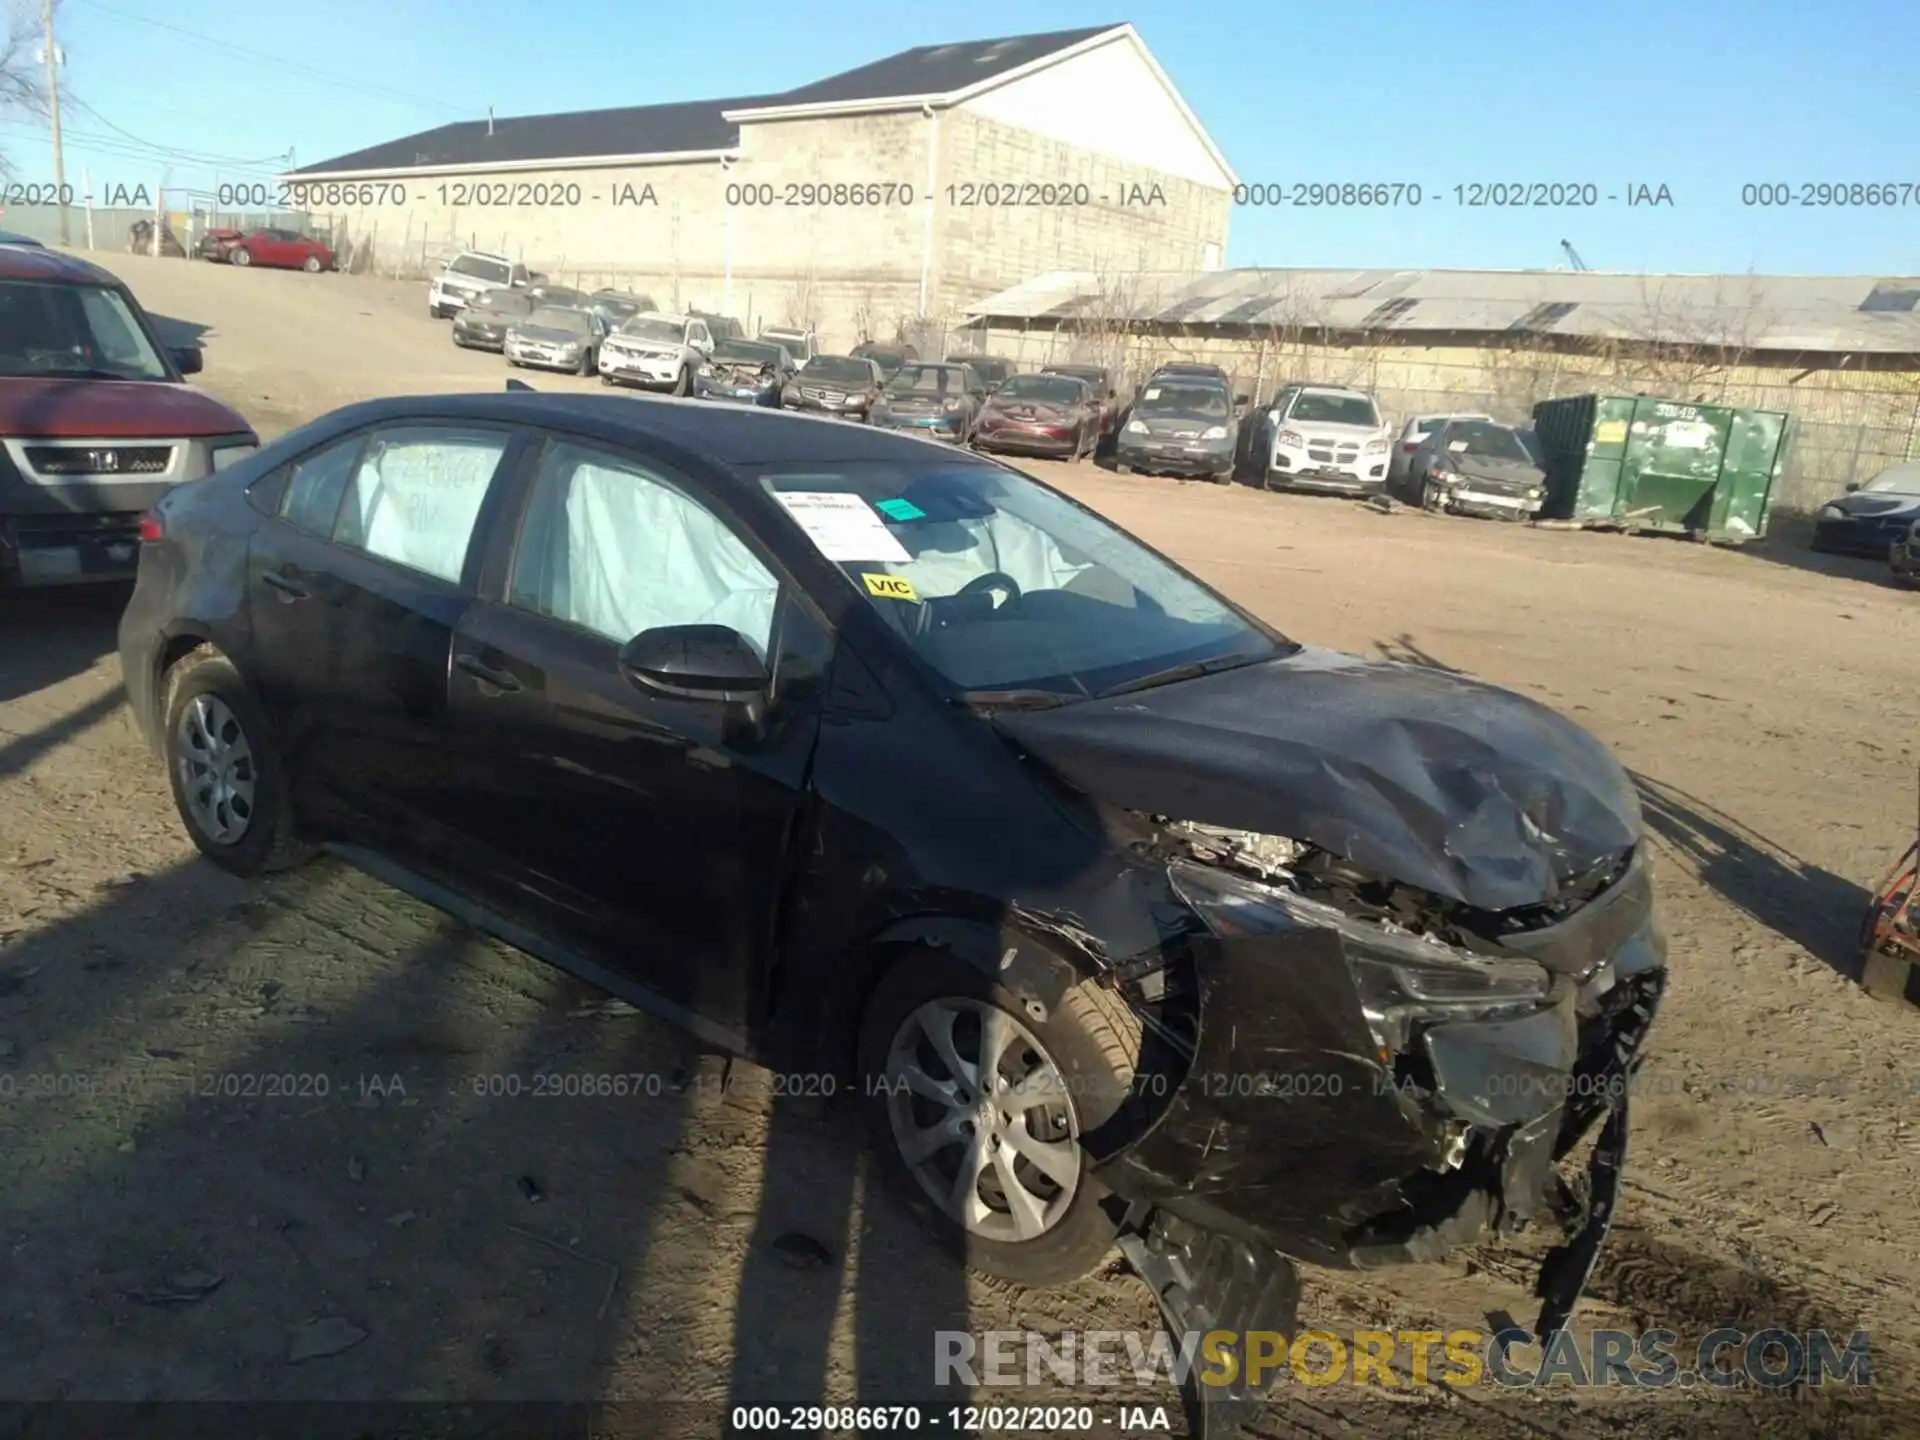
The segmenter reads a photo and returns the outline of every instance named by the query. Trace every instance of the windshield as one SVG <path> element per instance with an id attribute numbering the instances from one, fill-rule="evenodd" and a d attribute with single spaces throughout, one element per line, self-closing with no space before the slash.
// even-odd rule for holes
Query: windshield
<path id="1" fill-rule="evenodd" d="M 956 367 L 927 365 L 904 367 L 887 385 L 888 392 L 896 394 L 913 393 L 940 395 L 960 395 L 966 392 L 965 373 Z"/>
<path id="2" fill-rule="evenodd" d="M 1910 495 L 1920 495 L 1920 464 L 1905 464 L 1895 466 L 1877 475 L 1861 488 L 1868 493 Z"/>
<path id="3" fill-rule="evenodd" d="M 1043 690 L 1067 699 L 1089 696 L 1177 665 L 1230 658 L 1252 661 L 1276 655 L 1283 645 L 1223 600 L 1095 513 L 1022 475 L 993 466 L 860 461 L 807 470 L 771 466 L 761 478 L 826 556 L 918 656 L 957 691 Z"/>
<path id="4" fill-rule="evenodd" d="M 165 382 L 173 378 L 124 295 L 108 287 L 0 280 L 0 377 L 71 376 Z"/>
<path id="5" fill-rule="evenodd" d="M 513 290 L 498 290 L 483 293 L 474 300 L 472 309 L 519 315 L 529 314 L 533 308 L 531 302 L 523 293 Z"/>
<path id="6" fill-rule="evenodd" d="M 1086 394 L 1086 386 L 1075 378 L 1058 375 L 1021 375 L 1008 380 L 997 392 L 999 398 L 1037 401 L 1059 405 L 1072 405 L 1080 402 Z"/>
<path id="7" fill-rule="evenodd" d="M 592 333 L 591 317 L 582 311 L 555 307 L 543 307 L 532 312 L 528 323 L 531 328 L 549 328 L 583 335 Z"/>
<path id="8" fill-rule="evenodd" d="M 510 282 L 510 268 L 506 263 L 469 256 L 463 256 L 455 259 L 447 268 L 450 273 L 491 281 L 504 285 Z"/>
<path id="9" fill-rule="evenodd" d="M 1097 391 L 1104 391 L 1107 387 L 1106 375 L 1104 371 L 1091 367 L 1073 367 L 1062 366 L 1052 367 L 1042 373 L 1068 376 L 1086 381 L 1089 386 Z"/>
<path id="10" fill-rule="evenodd" d="M 1135 408 L 1144 414 L 1172 414 L 1218 419 L 1228 418 L 1232 411 L 1227 395 L 1216 386 L 1200 384 L 1161 384 L 1149 386 L 1142 394 Z"/>
<path id="11" fill-rule="evenodd" d="M 1508 427 L 1488 422 L 1456 422 L 1446 431 L 1445 444 L 1449 452 L 1481 459 L 1532 463 L 1532 457 L 1516 432 Z"/>
<path id="12" fill-rule="evenodd" d="M 805 379 L 864 386 L 872 383 L 872 372 L 865 360 L 840 357 L 816 357 L 808 362 L 799 373 Z"/>
<path id="13" fill-rule="evenodd" d="M 676 345 L 684 343 L 686 326 L 682 323 L 655 317 L 636 316 L 625 321 L 619 328 L 621 336 L 672 343 Z"/>
<path id="14" fill-rule="evenodd" d="M 1305 392 L 1296 398 L 1287 418 L 1294 421 L 1345 425 L 1377 428 L 1383 423 L 1373 402 L 1368 396 Z"/>
<path id="15" fill-rule="evenodd" d="M 870 359 L 887 371 L 896 370 L 907 364 L 907 357 L 901 352 L 877 350 L 865 350 L 860 352 L 861 357 Z"/>
<path id="16" fill-rule="evenodd" d="M 716 343 L 713 353 L 713 359 L 721 361 L 737 361 L 761 364 L 777 364 L 780 357 L 779 347 L 773 345 L 735 340 L 723 340 Z"/>

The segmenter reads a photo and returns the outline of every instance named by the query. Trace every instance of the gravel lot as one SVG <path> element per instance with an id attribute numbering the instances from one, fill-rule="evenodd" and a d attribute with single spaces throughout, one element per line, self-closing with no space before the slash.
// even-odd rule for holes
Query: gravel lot
<path id="1" fill-rule="evenodd" d="M 662 1399 L 682 1409 L 627 1412 L 622 1433 L 711 1434 L 722 1402 L 932 1403 L 934 1329 L 1143 1329 L 1155 1323 L 1145 1289 L 1116 1272 L 1046 1295 L 993 1288 L 953 1272 L 883 1195 L 868 1196 L 854 1130 L 840 1110 L 714 1097 L 716 1066 L 683 1037 L 330 862 L 253 886 L 198 863 L 121 703 L 113 632 L 124 591 L 16 597 L 0 616 L 0 1022 L 0 1399 Z M 1849 978 L 1860 907 L 1914 828 L 1916 755 L 1902 662 L 1916 604 L 1870 566 L 1762 546 L 1735 553 L 1673 541 L 1541 531 L 1037 463 L 1033 472 L 1096 505 L 1299 639 L 1473 672 L 1562 709 L 1607 740 L 1640 778 L 1655 839 L 1674 977 L 1639 1100 L 1624 1214 L 1579 1324 L 1670 1327 L 1689 1342 L 1718 1324 L 1872 1331 L 1872 1394 L 1513 1392 L 1286 1386 L 1260 1430 L 1271 1435 L 1587 1436 L 1917 1434 L 1920 1349 L 1915 1014 L 1865 996 Z M 346 401 L 380 394 L 497 388 L 509 371 L 497 357 L 459 351 L 425 312 L 424 286 L 108 255 L 154 313 L 207 345 L 205 383 L 273 435 Z M 1530 1322 L 1525 1257 L 1506 1252 L 1377 1277 L 1310 1275 L 1302 1319 L 1323 1329 L 1484 1327 L 1502 1309 Z M 474 1076 L 608 1071 L 667 1078 L 653 1098 L 530 1098 L 476 1090 Z M 1165 1389 L 1082 1394 L 1105 1418 L 1121 1398 L 1174 1406 Z M 527 376 L 538 388 L 596 388 L 576 379 Z"/>

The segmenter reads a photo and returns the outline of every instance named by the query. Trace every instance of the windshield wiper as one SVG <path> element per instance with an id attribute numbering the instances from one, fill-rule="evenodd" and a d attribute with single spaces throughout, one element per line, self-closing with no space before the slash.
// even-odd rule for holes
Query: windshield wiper
<path id="1" fill-rule="evenodd" d="M 65 367 L 30 372 L 13 378 L 106 380 L 127 380 L 147 378 L 91 367 Z"/>
<path id="2" fill-rule="evenodd" d="M 1157 687 L 1261 662 L 1271 657 L 1263 656 L 1231 655 L 1202 661 L 1190 662 L 1147 674 L 1102 690 L 1095 698 L 1107 698 Z"/>
<path id="3" fill-rule="evenodd" d="M 961 693 L 956 702 L 972 708 L 1033 710 L 1055 708 L 1084 698 L 1041 689 L 1017 688 L 998 690 L 972 690 Z"/>

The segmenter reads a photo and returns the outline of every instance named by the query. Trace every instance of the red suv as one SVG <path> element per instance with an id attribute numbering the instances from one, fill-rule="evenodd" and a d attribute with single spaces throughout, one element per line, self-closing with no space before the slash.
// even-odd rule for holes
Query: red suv
<path id="1" fill-rule="evenodd" d="M 131 578 L 136 570 L 141 516 L 174 484 L 207 476 L 259 448 L 258 436 L 239 414 L 182 380 L 202 367 L 198 347 L 166 348 L 131 292 L 111 273 L 76 257 L 51 250 L 0 248 L 0 588 Z"/>

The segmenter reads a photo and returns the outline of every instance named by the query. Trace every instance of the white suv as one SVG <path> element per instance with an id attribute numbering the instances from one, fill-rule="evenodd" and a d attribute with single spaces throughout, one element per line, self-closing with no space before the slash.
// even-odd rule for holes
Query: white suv
<path id="1" fill-rule="evenodd" d="M 1265 455 L 1261 456 L 1263 487 L 1368 495 L 1385 490 L 1391 434 L 1373 397 L 1366 392 L 1330 386 L 1298 385 L 1281 389 L 1264 418 Z"/>
<path id="2" fill-rule="evenodd" d="M 597 363 L 603 384 L 634 384 L 683 396 L 693 393 L 695 374 L 713 351 L 714 342 L 707 323 L 698 317 L 650 310 L 627 318 L 601 345 Z"/>
<path id="3" fill-rule="evenodd" d="M 500 255 L 474 251 L 464 251 L 457 255 L 431 283 L 429 299 L 429 314 L 436 319 L 446 318 L 463 309 L 482 292 L 524 287 L 532 283 L 527 267 Z"/>

